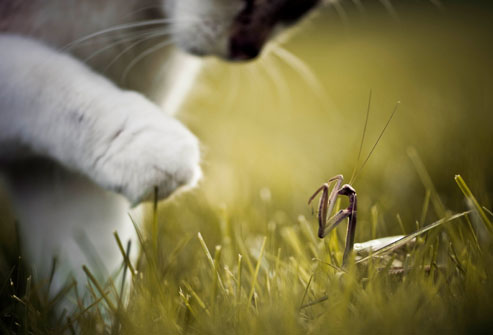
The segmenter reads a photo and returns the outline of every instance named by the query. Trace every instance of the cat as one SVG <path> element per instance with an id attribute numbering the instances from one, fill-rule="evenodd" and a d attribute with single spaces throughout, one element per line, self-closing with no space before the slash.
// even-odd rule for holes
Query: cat
<path id="1" fill-rule="evenodd" d="M 274 32 L 295 23 L 319 5 L 320 0 L 160 0 L 21 0 L 0 2 L 0 163 L 7 190 L 18 219 L 23 247 L 39 279 L 48 276 L 53 254 L 58 258 L 58 272 L 64 275 L 71 273 L 80 281 L 84 281 L 80 265 L 90 264 L 109 274 L 121 264 L 122 256 L 110 235 L 116 230 L 124 241 L 132 238 L 134 229 L 127 215 L 129 207 L 150 199 L 155 188 L 159 199 L 168 198 L 175 190 L 195 186 L 201 176 L 199 141 L 186 127 L 171 116 L 179 108 L 200 69 L 199 57 L 214 56 L 230 62 L 243 62 L 256 58 Z M 93 258 L 86 250 L 94 250 Z"/>

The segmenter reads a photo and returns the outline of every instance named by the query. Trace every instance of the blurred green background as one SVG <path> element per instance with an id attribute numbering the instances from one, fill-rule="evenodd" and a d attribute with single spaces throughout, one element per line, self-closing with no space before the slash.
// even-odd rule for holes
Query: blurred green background
<path id="1" fill-rule="evenodd" d="M 322 263 L 331 261 L 334 245 L 341 245 L 345 227 L 338 228 L 339 242 L 333 235 L 322 242 L 314 236 L 317 228 L 315 211 L 306 202 L 313 192 L 330 177 L 343 173 L 348 181 L 356 164 L 370 90 L 372 94 L 370 117 L 362 155 L 365 159 L 397 102 L 402 102 L 394 118 L 365 168 L 360 172 L 354 185 L 359 199 L 356 242 L 392 234 L 410 233 L 421 227 L 446 216 L 436 205 L 440 200 L 451 213 L 469 209 L 453 177 L 460 173 L 481 203 L 491 210 L 493 198 L 493 97 L 493 10 L 487 1 L 401 1 L 389 9 L 387 1 L 346 1 L 326 7 L 293 31 L 268 45 L 260 59 L 246 64 L 227 64 L 210 58 L 179 118 L 198 135 L 202 144 L 204 177 L 198 187 L 159 204 L 158 219 L 139 222 L 148 230 L 141 249 L 148 251 L 135 265 L 140 271 L 122 315 L 115 314 L 114 323 L 123 322 L 123 333 L 163 333 L 163 329 L 197 333 L 263 333 L 398 333 L 477 332 L 491 330 L 491 239 L 487 233 L 473 244 L 465 223 L 431 233 L 416 242 L 419 246 L 406 259 L 419 266 L 400 280 L 376 270 L 368 276 L 351 273 L 344 278 Z M 88 333 L 104 333 L 104 320 L 92 311 L 78 325 Z M 36 329 L 45 316 L 36 312 L 27 317 L 24 306 L 14 301 L 9 308 L 17 308 L 20 320 Z M 3 225 L 0 246 L 7 248 L 14 243 L 12 225 Z M 313 310 L 300 311 L 303 301 L 315 301 L 327 293 L 327 303 L 319 300 Z M 223 277 L 229 292 L 217 295 L 217 278 Z M 415 166 L 421 161 L 433 184 L 423 185 L 423 171 Z M 429 212 L 422 214 L 427 191 L 433 191 Z M 436 266 L 432 276 L 420 270 L 427 264 Z M 459 231 L 463 240 L 455 239 L 442 232 Z M 436 256 L 436 250 L 445 250 L 446 259 Z M 2 215 L 0 221 L 13 222 L 12 216 Z M 0 195 L 0 214 L 6 212 Z M 471 221 L 477 225 L 478 218 L 471 214 Z M 244 263 L 237 263 L 238 254 L 242 255 Z M 205 239 L 196 238 L 199 231 Z M 208 262 L 206 254 L 214 254 Z"/>
<path id="2" fill-rule="evenodd" d="M 199 188 L 182 200 L 164 206 L 170 211 L 176 209 L 182 216 L 194 211 L 194 205 L 218 207 L 223 206 L 237 212 L 239 220 L 263 198 L 270 198 L 271 206 L 293 220 L 299 215 L 312 216 L 306 201 L 315 189 L 330 177 L 343 173 L 348 180 L 355 165 L 370 89 L 373 93 L 369 124 L 362 157 L 366 157 L 398 100 L 402 104 L 371 158 L 354 185 L 360 198 L 358 240 L 368 238 L 365 227 L 373 205 L 379 208 L 379 235 L 403 233 L 396 220 L 397 213 L 401 216 L 408 233 L 415 229 L 415 221 L 420 219 L 425 189 L 408 154 L 408 148 L 415 148 L 447 208 L 457 211 L 464 209 L 465 205 L 453 179 L 455 174 L 462 174 L 482 203 L 491 207 L 493 184 L 492 170 L 493 80 L 492 16 L 491 6 L 484 2 L 452 1 L 436 6 L 430 1 L 404 2 L 390 10 L 378 2 L 364 3 L 364 8 L 348 1 L 326 8 L 302 25 L 288 40 L 267 48 L 259 61 L 239 66 L 209 59 L 195 93 L 180 117 L 202 139 L 205 176 Z M 250 229 L 264 230 L 266 221 L 246 222 Z M 191 230 L 207 230 L 207 225 L 193 220 Z"/>
<path id="3" fill-rule="evenodd" d="M 244 237 L 267 232 L 269 222 L 296 224 L 300 215 L 308 218 L 316 231 L 315 212 L 306 201 L 316 188 L 332 176 L 342 173 L 348 180 L 356 164 L 370 89 L 372 93 L 370 116 L 362 157 L 366 157 L 398 100 L 402 102 L 397 113 L 369 161 L 355 182 L 359 203 L 357 242 L 371 238 L 368 221 L 377 219 L 377 236 L 403 233 L 396 216 L 401 217 L 406 233 L 416 230 L 416 220 L 420 220 L 426 190 L 408 154 L 409 148 L 415 148 L 447 209 L 454 211 L 464 210 L 466 205 L 453 179 L 455 174 L 461 174 L 482 203 L 491 209 L 493 198 L 493 96 L 493 7 L 488 1 L 396 1 L 391 9 L 385 1 L 355 1 L 334 2 L 267 46 L 259 60 L 244 64 L 230 64 L 209 58 L 192 94 L 179 117 L 200 139 L 202 144 L 204 177 L 198 188 L 160 204 L 161 214 L 160 236 L 165 249 L 172 248 L 178 236 L 202 231 L 207 238 L 219 243 L 221 227 L 219 217 L 225 213 L 245 230 Z M 0 193 L 0 209 L 4 230 L 0 237 L 7 248 L 13 243 L 13 220 Z M 428 223 L 440 216 L 431 212 L 423 223 Z"/>

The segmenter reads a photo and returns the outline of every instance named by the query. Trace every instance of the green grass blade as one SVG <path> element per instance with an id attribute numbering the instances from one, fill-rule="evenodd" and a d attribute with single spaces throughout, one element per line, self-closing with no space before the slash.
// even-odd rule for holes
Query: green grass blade
<path id="1" fill-rule="evenodd" d="M 113 303 L 106 292 L 105 293 L 103 289 L 92 273 L 90 271 L 84 264 L 82 268 L 88 278 L 96 288 L 101 296 L 102 297 L 103 297 L 107 305 L 110 309 L 112 312 L 116 314 L 117 310 L 116 306 Z"/>
<path id="2" fill-rule="evenodd" d="M 237 276 L 236 297 L 236 305 L 238 305 L 240 301 L 241 297 L 241 288 L 242 270 L 242 255 L 240 254 L 238 254 Z"/>
<path id="3" fill-rule="evenodd" d="M 119 249 L 121 253 L 125 263 L 128 268 L 129 269 L 133 279 L 136 273 L 134 268 L 133 265 L 132 265 L 128 255 L 124 248 L 117 232 L 118 231 L 114 231 L 113 235 L 114 235 L 116 241 Z"/>
<path id="4" fill-rule="evenodd" d="M 216 265 L 214 260 L 200 232 L 197 235 L 201 246 L 204 252 L 212 270 L 215 277 L 216 275 L 217 279 L 217 280 L 223 291 L 225 291 L 225 288 L 219 273 L 217 269 L 216 270 Z"/>
<path id="5" fill-rule="evenodd" d="M 368 256 L 367 256 L 355 262 L 358 263 L 362 263 L 374 257 L 379 256 L 385 254 L 402 246 L 410 242 L 410 241 L 426 232 L 438 227 L 444 224 L 455 220 L 466 215 L 471 213 L 471 211 L 467 211 L 460 213 L 456 214 L 449 217 L 443 218 L 431 224 L 426 226 L 419 230 L 402 238 L 379 249 L 374 252 Z"/>
<path id="6" fill-rule="evenodd" d="M 465 196 L 468 201 L 472 204 L 472 206 L 481 218 L 484 223 L 491 233 L 493 231 L 493 227 L 491 222 L 475 197 L 472 193 L 470 189 L 461 176 L 462 175 L 456 175 L 454 179 L 462 192 Z"/>
<path id="7" fill-rule="evenodd" d="M 313 275 L 311 275 L 307 284 L 305 288 L 304 292 L 300 305 L 299 309 L 301 310 L 304 304 L 304 302 L 308 292 L 313 279 Z"/>
<path id="8" fill-rule="evenodd" d="M 204 312 L 209 316 L 210 316 L 210 313 L 205 303 L 200 297 L 197 293 L 191 286 L 188 282 L 184 281 L 182 281 L 182 283 L 185 287 L 195 299 Z"/>
<path id="9" fill-rule="evenodd" d="M 261 262 L 262 261 L 266 243 L 267 238 L 265 237 L 264 237 L 260 251 L 259 258 L 258 258 L 254 274 L 252 279 L 250 292 L 248 298 L 248 302 L 251 302 L 251 300 L 255 291 L 255 288 L 257 284 L 258 273 L 259 273 Z"/>
<path id="10" fill-rule="evenodd" d="M 426 190 L 431 191 L 431 201 L 438 217 L 442 217 L 445 216 L 446 211 L 444 206 L 441 200 L 429 174 L 425 166 L 414 147 L 410 147 L 407 151 L 408 155 L 413 163 L 418 174 Z M 423 224 L 423 222 L 420 223 Z"/>
<path id="11" fill-rule="evenodd" d="M 428 189 L 425 194 L 425 198 L 423 203 L 422 210 L 419 223 L 421 225 L 423 225 L 426 219 L 429 207 L 431 195 L 431 191 Z M 419 227 L 418 228 L 419 230 Z"/>

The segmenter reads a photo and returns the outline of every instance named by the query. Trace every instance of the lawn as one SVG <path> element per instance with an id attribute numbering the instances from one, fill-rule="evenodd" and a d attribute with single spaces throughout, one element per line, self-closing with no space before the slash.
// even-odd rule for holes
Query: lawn
<path id="1" fill-rule="evenodd" d="M 204 178 L 196 189 L 177 195 L 155 207 L 147 203 L 147 219 L 136 223 L 142 252 L 139 260 L 124 263 L 128 278 L 122 291 L 120 278 L 95 283 L 88 278 L 94 295 L 72 313 L 55 315 L 53 306 L 63 300 L 77 302 L 73 288 L 68 290 L 55 302 L 45 296 L 46 283 L 37 283 L 17 261 L 0 262 L 1 333 L 40 334 L 77 333 L 90 334 L 221 334 L 490 333 L 493 325 L 493 154 L 493 50 L 491 39 L 493 16 L 491 5 L 478 1 L 451 1 L 438 8 L 428 1 L 405 2 L 389 12 L 380 3 L 366 6 L 363 13 L 350 1 L 323 10 L 302 26 L 287 41 L 272 43 L 258 61 L 240 66 L 208 59 L 193 93 L 179 116 L 202 140 Z M 354 254 L 347 266 L 341 267 L 346 222 L 324 239 L 317 238 L 317 205 L 306 204 L 313 191 L 334 175 L 343 174 L 348 182 L 355 168 L 358 175 L 352 184 L 358 195 L 357 243 L 386 236 L 411 234 L 437 223 L 431 230 L 412 237 L 398 250 L 371 253 L 369 258 Z M 361 166 L 382 131 L 398 100 L 400 106 L 367 163 Z M 361 159 L 357 160 L 370 93 L 372 97 Z M 348 200 L 343 199 L 335 206 L 345 209 Z M 15 257 L 15 247 L 3 252 Z M 116 243 L 114 236 L 108 236 L 108 243 Z"/>

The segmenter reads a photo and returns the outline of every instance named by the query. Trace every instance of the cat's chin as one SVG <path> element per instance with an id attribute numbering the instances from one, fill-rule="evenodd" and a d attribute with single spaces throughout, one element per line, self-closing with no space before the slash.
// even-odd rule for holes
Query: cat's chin
<path id="1" fill-rule="evenodd" d="M 258 53 L 254 55 L 243 54 L 239 54 L 231 55 L 227 57 L 221 57 L 221 59 L 227 61 L 227 62 L 238 63 L 247 63 L 255 61 L 259 56 L 259 53 Z"/>
<path id="2" fill-rule="evenodd" d="M 254 53 L 230 53 L 226 54 L 218 53 L 209 53 L 205 51 L 201 50 L 189 49 L 184 50 L 184 52 L 193 56 L 201 58 L 209 58 L 209 57 L 218 59 L 225 62 L 232 63 L 249 63 L 254 61 L 258 58 L 262 51 L 258 51 Z"/>
<path id="3" fill-rule="evenodd" d="M 186 43 L 178 43 L 177 46 L 181 51 L 193 56 L 201 58 L 212 57 L 228 62 L 240 63 L 253 61 L 261 55 L 263 49 L 263 45 L 249 43 L 245 43 L 244 41 L 236 39 L 221 43 L 221 47 L 211 47 L 209 48 L 197 45 Z"/>

